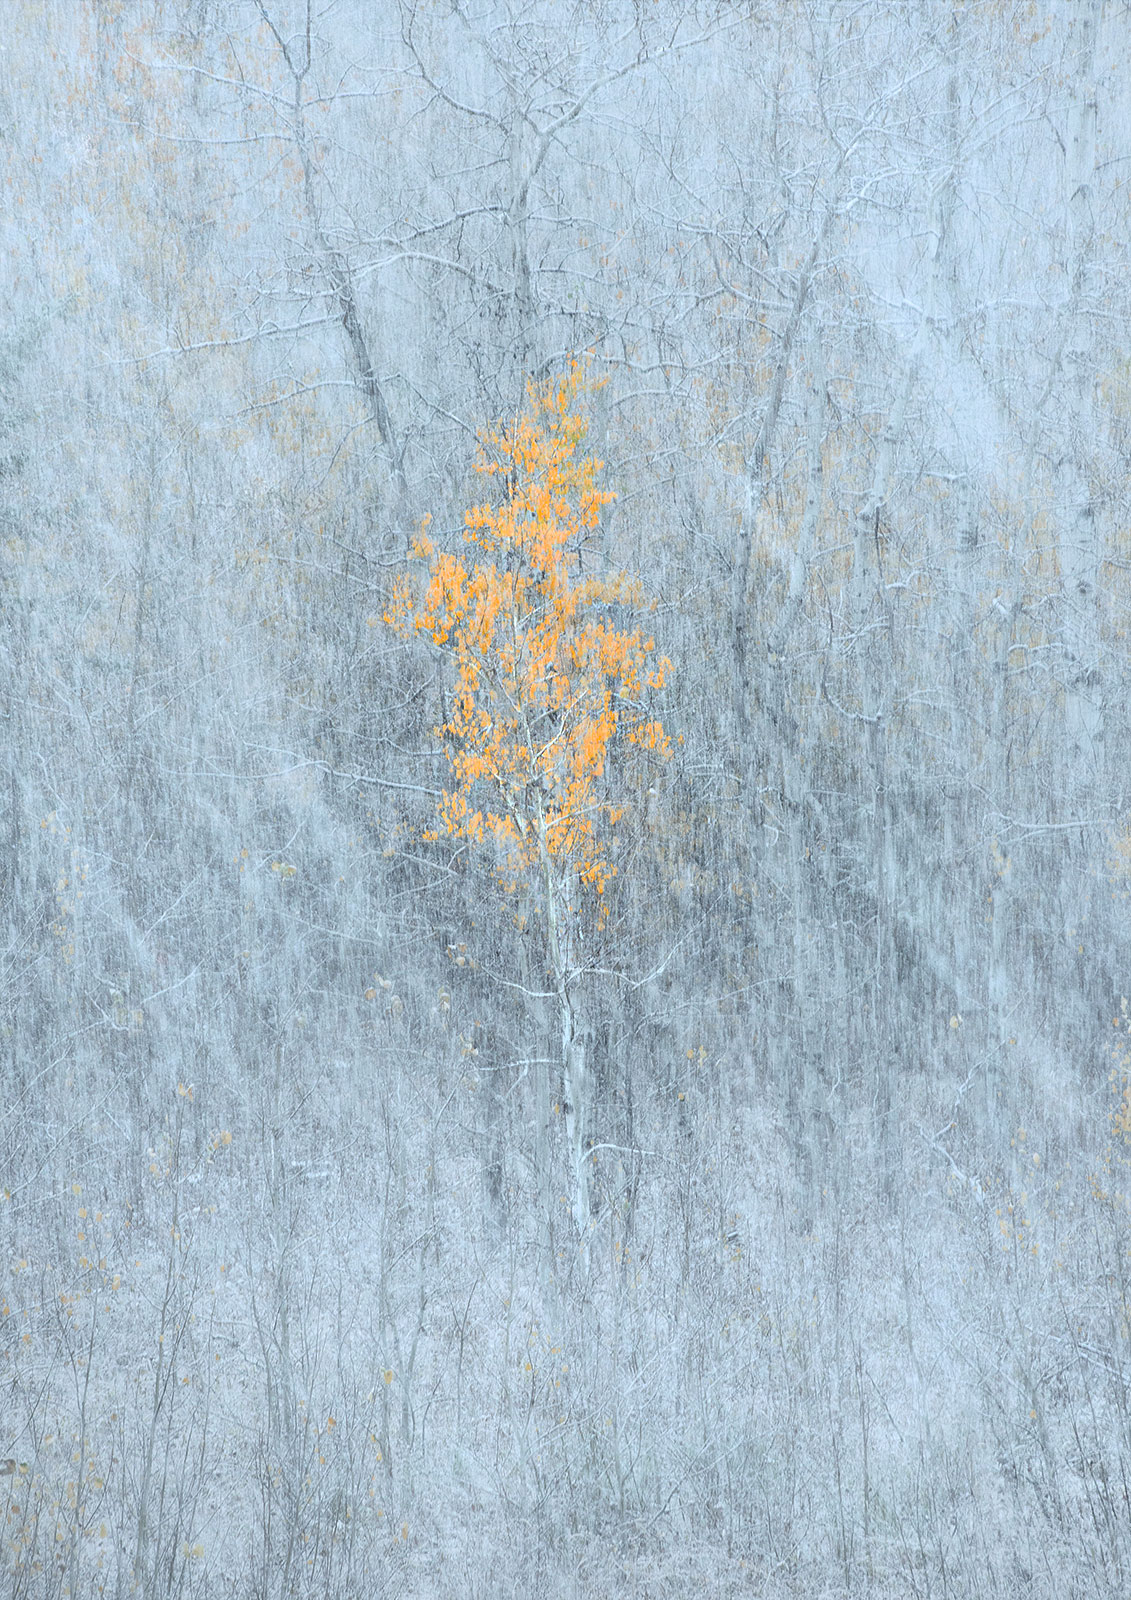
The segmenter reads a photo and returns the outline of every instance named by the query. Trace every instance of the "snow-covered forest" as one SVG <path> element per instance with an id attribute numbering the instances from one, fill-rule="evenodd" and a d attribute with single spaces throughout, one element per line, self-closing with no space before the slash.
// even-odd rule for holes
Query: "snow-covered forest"
<path id="1" fill-rule="evenodd" d="M 12 1597 L 708 1596 L 1123 1600 L 1131 1589 L 1131 680 L 1131 5 L 1105 0 L 7 0 L 0 43 L 0 1085 L 0 1567 Z"/>

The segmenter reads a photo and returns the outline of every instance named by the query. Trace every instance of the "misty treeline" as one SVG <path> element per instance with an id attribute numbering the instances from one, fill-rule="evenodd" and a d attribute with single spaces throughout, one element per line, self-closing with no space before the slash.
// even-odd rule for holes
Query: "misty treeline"
<path id="1" fill-rule="evenodd" d="M 1131 416 L 1131 10 L 1119 0 L 905 4 L 891 0 L 21 0 L 5 7 L 0 72 L 0 593 L 1 1488 L 4 1590 L 14 1596 L 648 1595 L 1118 1597 L 1131 1592 L 1131 1222 L 1123 1192 L 1131 1065 L 1128 433 Z M 456 677 L 443 644 L 386 621 L 428 575 L 410 555 L 425 517 L 433 550 L 461 556 L 469 506 L 504 507 L 515 485 L 474 472 L 483 431 L 519 426 L 529 392 L 577 363 L 604 504 L 570 579 L 602 585 L 608 630 L 644 629 L 673 667 L 653 697 L 671 754 L 611 742 L 601 777 L 610 875 L 602 890 L 566 875 L 569 956 L 555 969 L 538 874 L 510 874 L 499 846 L 443 827 Z"/>

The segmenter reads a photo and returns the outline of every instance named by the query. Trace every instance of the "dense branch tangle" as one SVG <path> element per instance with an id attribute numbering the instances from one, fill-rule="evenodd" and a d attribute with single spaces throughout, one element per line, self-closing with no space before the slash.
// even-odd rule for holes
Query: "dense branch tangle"
<path id="1" fill-rule="evenodd" d="M 470 559 L 438 550 L 423 529 L 414 552 L 429 568 L 422 598 L 410 573 L 398 579 L 385 621 L 403 635 L 422 634 L 450 659 L 456 676 L 445 722 L 435 730 L 445 743 L 450 779 L 438 808 L 442 829 L 477 846 L 492 838 L 500 849 L 499 876 L 509 893 L 528 883 L 541 901 L 548 968 L 559 1005 L 567 1111 L 575 1181 L 574 1216 L 584 1239 L 589 1215 L 584 1135 L 587 1078 L 576 1009 L 576 986 L 581 975 L 580 930 L 587 917 L 604 925 L 606 887 L 616 872 L 610 834 L 628 806 L 623 779 L 618 794 L 606 771 L 614 750 L 665 760 L 672 751 L 661 722 L 649 712 L 650 696 L 663 687 L 671 666 L 641 627 L 618 629 L 611 611 L 648 605 L 638 583 L 627 574 L 585 575 L 586 549 L 613 494 L 597 485 L 602 463 L 580 452 L 588 431 L 581 404 L 591 385 L 576 361 L 566 374 L 527 388 L 527 405 L 511 424 L 483 432 L 476 471 L 497 483 L 502 493 L 466 512 L 464 538 L 475 554 Z"/>

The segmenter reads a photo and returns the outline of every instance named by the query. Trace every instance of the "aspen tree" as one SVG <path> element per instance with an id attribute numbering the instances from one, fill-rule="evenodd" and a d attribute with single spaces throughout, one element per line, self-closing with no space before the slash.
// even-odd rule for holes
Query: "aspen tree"
<path id="1" fill-rule="evenodd" d="M 445 656 L 454 677 L 446 719 L 439 728 L 449 769 L 433 839 L 441 832 L 493 852 L 493 867 L 508 890 L 527 884 L 538 905 L 548 974 L 560 1016 L 563 1089 L 576 1228 L 584 1243 L 589 1227 L 587 1108 L 590 1094 L 583 1030 L 578 1014 L 578 987 L 586 966 L 581 944 L 585 928 L 606 921 L 605 892 L 617 872 L 613 831 L 627 810 L 632 790 L 626 777 L 613 784 L 608 768 L 628 755 L 669 758 L 671 743 L 649 704 L 672 670 L 642 627 L 617 628 L 612 613 L 647 606 L 639 584 L 627 573 L 586 574 L 602 508 L 614 498 L 598 481 L 602 463 L 582 451 L 588 428 L 582 406 L 589 385 L 583 366 L 575 360 L 567 373 L 527 388 L 525 409 L 510 423 L 483 433 L 475 470 L 502 492 L 466 511 L 464 537 L 468 551 L 454 554 L 438 549 L 424 529 L 414 552 L 428 567 L 423 595 L 410 573 L 397 579 L 385 622 L 403 635 L 420 634 Z"/>

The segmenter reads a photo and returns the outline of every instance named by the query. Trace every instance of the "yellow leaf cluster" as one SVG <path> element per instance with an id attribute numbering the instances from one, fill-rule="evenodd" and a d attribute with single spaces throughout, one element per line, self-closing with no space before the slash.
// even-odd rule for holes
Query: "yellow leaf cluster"
<path id="1" fill-rule="evenodd" d="M 542 384 L 528 383 L 526 408 L 512 423 L 483 432 L 475 469 L 497 492 L 466 511 L 463 553 L 437 550 L 424 525 L 413 552 L 428 568 L 423 594 L 410 573 L 397 578 L 384 621 L 403 636 L 421 635 L 450 659 L 456 676 L 445 722 L 436 732 L 443 738 L 451 776 L 440 805 L 440 824 L 451 835 L 479 842 L 491 836 L 503 847 L 511 873 L 551 859 L 600 894 L 615 871 L 598 825 L 613 826 L 625 809 L 613 799 L 606 769 L 618 738 L 665 760 L 672 751 L 661 722 L 649 713 L 648 697 L 663 688 L 672 666 L 639 627 L 619 627 L 615 619 L 645 604 L 639 584 L 624 572 L 594 575 L 591 546 L 602 508 L 615 497 L 597 482 L 603 463 L 582 452 L 588 426 L 582 403 L 591 386 L 577 361 L 568 372 Z"/>

